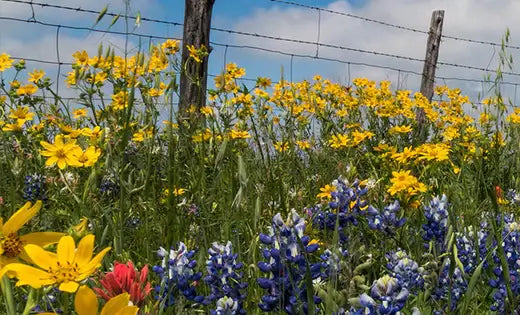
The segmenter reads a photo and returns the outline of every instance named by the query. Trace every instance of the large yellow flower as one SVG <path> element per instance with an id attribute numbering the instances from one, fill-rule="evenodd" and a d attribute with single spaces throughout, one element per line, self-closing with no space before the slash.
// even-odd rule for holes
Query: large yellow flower
<path id="1" fill-rule="evenodd" d="M 33 120 L 34 114 L 35 113 L 30 112 L 28 107 L 20 106 L 22 107 L 18 107 L 15 109 L 11 109 L 10 112 L 9 118 L 16 119 L 19 126 L 20 125 L 24 125 L 22 124 L 29 120 Z"/>
<path id="2" fill-rule="evenodd" d="M 98 300 L 94 292 L 88 286 L 81 286 L 76 293 L 74 304 L 76 313 L 79 315 L 98 315 Z M 104 306 L 99 314 L 102 315 L 136 315 L 139 309 L 138 307 L 130 304 L 130 295 L 125 292 L 110 299 Z M 56 313 L 41 313 L 38 315 L 56 315 Z"/>
<path id="3" fill-rule="evenodd" d="M 403 191 L 407 192 L 409 196 L 415 195 L 420 192 L 425 192 L 427 189 L 426 185 L 418 181 L 418 180 L 414 175 L 410 174 L 410 170 L 406 171 L 397 171 L 392 172 L 392 176 L 393 176 L 390 180 L 392 186 L 388 188 L 387 192 L 389 192 L 392 196 L 398 193 Z"/>
<path id="4" fill-rule="evenodd" d="M 101 260 L 110 249 L 110 246 L 104 249 L 92 259 L 94 244 L 94 235 L 90 234 L 81 239 L 76 249 L 74 239 L 69 235 L 61 237 L 57 246 L 57 253 L 53 253 L 45 250 L 39 246 L 30 244 L 23 247 L 26 253 L 34 264 L 41 269 L 24 264 L 18 263 L 13 263 L 6 266 L 0 272 L 0 277 L 7 273 L 12 276 L 18 279 L 17 286 L 25 285 L 29 285 L 34 288 L 38 288 L 48 285 L 59 285 L 59 290 L 72 293 L 78 289 L 79 282 L 85 279 L 93 273 L 100 265 Z"/>
<path id="5" fill-rule="evenodd" d="M 19 229 L 33 217 L 38 213 L 42 205 L 42 201 L 38 201 L 33 205 L 29 202 L 28 202 L 11 216 L 4 224 L 3 221 L 0 217 L 0 229 L 1 233 L 0 244 L 0 268 L 10 263 L 16 262 L 18 257 L 30 262 L 32 262 L 24 250 L 24 246 L 28 244 L 32 244 L 40 246 L 46 246 L 55 243 L 57 243 L 64 233 L 51 232 L 39 232 L 31 233 L 21 236 L 18 235 Z"/>
<path id="6" fill-rule="evenodd" d="M 89 146 L 82 154 L 78 156 L 78 160 L 82 167 L 90 167 L 94 165 L 97 161 L 99 157 L 101 154 L 101 150 L 98 148 L 94 146 Z"/>
<path id="7" fill-rule="evenodd" d="M 57 164 L 60 169 L 64 169 L 67 165 L 72 166 L 79 167 L 83 165 L 78 161 L 78 157 L 82 155 L 83 153 L 82 149 L 76 144 L 76 140 L 70 139 L 64 143 L 64 135 L 56 135 L 54 145 L 44 141 L 39 142 L 46 149 L 40 152 L 41 156 L 49 157 L 46 161 L 46 166 L 52 166 Z"/>

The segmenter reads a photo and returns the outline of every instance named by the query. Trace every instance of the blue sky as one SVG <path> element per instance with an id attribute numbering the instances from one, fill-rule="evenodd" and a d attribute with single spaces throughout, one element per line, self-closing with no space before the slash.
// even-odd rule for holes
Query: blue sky
<path id="1" fill-rule="evenodd" d="M 500 7 L 490 0 L 348 0 L 303 0 L 297 2 L 340 12 L 344 12 L 426 31 L 429 27 L 431 12 L 436 9 L 445 9 L 444 34 L 489 41 L 498 42 L 508 26 L 511 30 L 514 45 L 520 28 L 520 20 L 516 17 L 520 9 L 520 2 L 515 0 L 502 0 Z M 314 42 L 318 40 L 318 11 L 264 0 L 216 0 L 211 26 L 273 36 L 303 40 Z M 356 77 L 367 77 L 374 80 L 391 80 L 394 87 L 419 90 L 420 76 L 355 64 L 362 63 L 396 68 L 418 72 L 422 72 L 423 63 L 344 50 L 320 47 L 319 57 L 339 59 L 351 63 L 350 65 L 311 59 L 293 58 L 292 69 L 293 80 L 309 79 L 318 74 L 344 84 Z M 425 53 L 426 35 L 387 27 L 343 16 L 334 15 L 322 12 L 320 16 L 320 43 L 335 45 L 422 59 Z M 56 60 L 56 28 L 0 19 L 0 50 L 19 57 Z M 246 68 L 247 77 L 267 76 L 277 80 L 283 73 L 286 79 L 290 79 L 291 57 L 246 49 L 228 48 L 225 60 Z M 440 61 L 495 69 L 498 51 L 495 47 L 445 39 L 441 42 Z M 69 30 L 62 28 L 59 32 L 59 48 L 61 60 L 69 60 L 73 52 L 79 49 L 86 49 L 94 55 L 100 42 L 117 47 L 121 53 L 125 37 L 114 35 L 105 35 L 84 31 Z M 316 45 L 305 45 L 223 33 L 212 31 L 211 41 L 236 45 L 251 45 L 293 54 L 316 55 Z M 139 11 L 146 17 L 183 23 L 184 0 L 131 0 L 131 7 L 134 13 Z M 36 19 L 49 23 L 80 26 L 92 26 L 95 15 L 41 7 L 33 5 Z M 178 37 L 182 36 L 182 27 L 144 22 L 135 32 L 143 34 Z M 0 1 L 0 16 L 27 19 L 33 15 L 28 5 Z M 483 72 L 439 65 L 437 76 L 469 78 L 480 80 L 485 76 Z M 107 0 L 46 0 L 50 3 L 99 10 L 106 5 Z M 474 99 L 487 90 L 479 83 L 437 80 L 439 84 L 446 84 L 459 87 Z M 210 58 L 210 73 L 217 74 L 223 69 L 225 48 L 215 46 Z M 43 68 L 53 76 L 57 73 L 55 66 L 28 63 L 29 68 Z M 109 10 L 115 12 L 124 12 L 123 1 L 110 1 Z M 513 85 L 503 90 L 506 95 L 514 96 Z M 520 77 L 506 76 L 506 80 L 520 83 Z M 121 19 L 112 30 L 124 30 Z M 105 29 L 111 18 L 107 18 L 98 28 Z M 520 50 L 512 50 L 515 61 Z M 131 44 L 137 46 L 135 37 Z"/>

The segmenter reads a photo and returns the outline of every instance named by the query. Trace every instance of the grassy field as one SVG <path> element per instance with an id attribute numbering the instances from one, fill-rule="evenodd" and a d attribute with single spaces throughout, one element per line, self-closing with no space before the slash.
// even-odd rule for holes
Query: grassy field
<path id="1" fill-rule="evenodd" d="M 41 70 L 27 69 L 23 61 L 15 61 L 5 54 L 0 55 L 0 153 L 0 207 L 2 219 L 1 258 L 3 314 L 61 313 L 100 314 L 256 314 L 265 312 L 295 314 L 514 314 L 519 307 L 520 281 L 520 227 L 516 214 L 520 206 L 519 173 L 520 110 L 509 110 L 500 90 L 500 68 L 478 117 L 469 116 L 464 109 L 473 103 L 457 89 L 437 85 L 433 103 L 413 91 L 393 90 L 390 84 L 357 77 L 351 86 L 340 85 L 316 75 L 311 81 L 292 82 L 259 77 L 255 85 L 241 82 L 246 70 L 232 63 L 216 78 L 205 108 L 190 107 L 187 113 L 178 113 L 175 102 L 181 65 L 178 55 L 180 42 L 169 40 L 134 56 L 116 56 L 111 49 L 102 49 L 94 57 L 81 50 L 74 54 L 74 65 L 66 77 L 67 88 L 81 100 L 69 103 L 56 94 L 52 80 Z M 207 52 L 203 47 L 192 47 L 189 63 L 197 65 Z M 415 113 L 423 110 L 427 121 L 418 125 Z M 501 52 L 501 67 L 507 67 L 507 53 Z M 179 114 L 187 115 L 191 119 L 178 121 Z"/>

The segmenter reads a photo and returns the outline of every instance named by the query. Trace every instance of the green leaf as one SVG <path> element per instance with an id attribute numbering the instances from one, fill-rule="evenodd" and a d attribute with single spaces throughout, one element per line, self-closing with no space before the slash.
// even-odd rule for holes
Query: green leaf
<path id="1" fill-rule="evenodd" d="M 106 5 L 100 12 L 97 18 L 95 24 L 94 22 L 94 26 L 98 24 L 103 18 L 106 14 L 108 9 L 108 5 Z"/>

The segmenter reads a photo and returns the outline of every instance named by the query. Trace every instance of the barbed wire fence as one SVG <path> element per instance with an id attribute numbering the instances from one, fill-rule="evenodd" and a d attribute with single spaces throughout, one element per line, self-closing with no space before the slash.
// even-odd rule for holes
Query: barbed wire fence
<path id="1" fill-rule="evenodd" d="M 223 49 L 223 61 L 211 60 L 211 62 L 226 64 L 228 52 L 232 50 L 239 52 L 257 52 L 288 58 L 289 66 L 289 80 L 293 81 L 294 63 L 296 59 L 309 63 L 317 61 L 344 65 L 349 85 L 352 81 L 351 73 L 355 67 L 377 69 L 394 73 L 397 78 L 397 85 L 399 89 L 406 76 L 422 77 L 423 73 L 414 69 L 418 66 L 422 66 L 426 61 L 422 58 L 402 55 L 386 52 L 321 42 L 322 34 L 322 22 L 325 14 L 332 14 L 347 19 L 354 19 L 367 23 L 371 23 L 399 31 L 410 32 L 427 36 L 430 32 L 420 29 L 391 23 L 375 19 L 344 12 L 282 0 L 265 0 L 284 6 L 290 6 L 317 12 L 316 38 L 305 40 L 213 26 L 210 31 L 217 33 L 235 35 L 234 40 L 222 41 L 211 40 L 210 45 L 214 48 Z M 30 16 L 26 19 L 18 17 L 0 15 L 0 21 L 12 24 L 14 30 L 17 23 L 33 25 L 50 29 L 49 34 L 54 34 L 56 60 L 51 60 L 32 55 L 28 51 L 27 55 L 14 55 L 12 58 L 56 67 L 56 85 L 59 90 L 59 82 L 63 80 L 62 66 L 72 66 L 72 62 L 68 61 L 60 50 L 60 37 L 64 30 L 119 36 L 127 39 L 132 38 L 140 42 L 163 41 L 169 39 L 175 39 L 182 42 L 182 38 L 154 32 L 146 33 L 126 30 L 102 29 L 98 27 L 74 25 L 47 21 L 39 17 L 38 8 L 43 8 L 93 16 L 99 16 L 102 11 L 36 1 L 16 0 L 0 0 L 3 2 L 30 8 Z M 373 56 L 381 59 L 405 62 L 409 67 L 399 67 L 383 62 L 378 63 L 332 57 L 323 55 L 323 49 L 340 52 L 347 52 L 361 56 Z M 163 25 L 168 27 L 183 28 L 183 23 L 161 19 L 106 11 L 104 15 L 114 18 L 118 17 L 143 23 Z M 448 60 L 439 60 L 435 67 L 456 68 L 462 71 L 470 70 L 475 73 L 491 75 L 495 73 L 496 69 L 490 69 L 490 62 L 486 65 L 475 65 L 455 63 Z M 492 48 L 495 53 L 495 48 L 502 47 L 513 50 L 520 50 L 519 46 L 448 35 L 442 35 L 443 45 L 450 41 L 464 42 Z M 476 79 L 474 75 L 470 77 L 446 76 L 437 75 L 434 79 L 436 83 L 446 84 L 451 81 L 482 85 L 482 94 L 486 94 L 484 85 L 492 83 L 490 79 Z M 516 104 L 516 94 L 517 88 L 520 84 L 519 73 L 511 71 L 503 71 L 502 75 L 509 77 L 499 83 L 514 89 L 513 104 Z M 299 45 L 306 48 L 314 47 L 314 54 L 286 49 L 274 49 L 265 44 L 267 41 Z M 242 79 L 247 82 L 256 82 L 256 78 L 248 77 Z M 66 96 L 62 99 L 74 101 L 78 98 Z M 207 76 L 214 77 L 219 73 L 211 73 Z M 240 42 L 242 38 L 247 38 L 244 44 Z"/>

